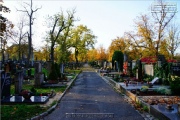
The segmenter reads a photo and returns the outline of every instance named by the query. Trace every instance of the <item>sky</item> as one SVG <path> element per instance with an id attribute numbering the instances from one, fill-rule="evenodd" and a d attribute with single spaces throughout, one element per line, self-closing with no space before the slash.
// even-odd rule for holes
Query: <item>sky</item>
<path id="1" fill-rule="evenodd" d="M 36 18 L 33 25 L 33 45 L 38 48 L 39 48 L 44 45 L 44 38 L 46 34 L 47 26 L 45 23 L 47 15 L 53 16 L 62 10 L 65 12 L 68 10 L 76 9 L 75 17 L 79 19 L 75 24 L 76 25 L 82 24 L 87 26 L 90 30 L 91 29 L 94 35 L 97 36 L 97 42 L 95 46 L 96 48 L 100 46 L 100 45 L 104 45 L 102 46 L 107 49 L 110 45 L 112 40 L 118 37 L 122 37 L 124 34 L 124 32 L 131 31 L 133 31 L 134 27 L 134 19 L 141 14 L 151 14 L 151 5 L 153 5 L 154 1 L 154 0 L 118 0 L 111 0 L 113 1 L 107 0 L 65 0 L 33 0 L 33 8 L 42 7 L 42 8 L 37 11 L 34 16 Z M 24 0 L 3 0 L 5 5 L 10 8 L 11 12 L 7 14 L 5 14 L 6 17 L 14 23 L 16 23 L 20 13 L 16 11 L 16 8 L 23 9 L 20 4 L 22 4 Z M 177 6 L 177 11 L 176 17 L 174 20 L 176 21 L 180 20 L 180 1 L 178 0 L 165 0 L 169 3 L 175 3 Z M 25 2 L 29 2 L 31 0 L 25 0 Z"/>

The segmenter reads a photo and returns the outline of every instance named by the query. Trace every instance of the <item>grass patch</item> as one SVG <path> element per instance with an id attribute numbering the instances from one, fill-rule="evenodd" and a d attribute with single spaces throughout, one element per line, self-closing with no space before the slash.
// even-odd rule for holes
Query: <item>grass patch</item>
<path id="1" fill-rule="evenodd" d="M 52 88 L 52 87 L 43 88 L 39 87 L 35 87 L 32 85 L 23 85 L 22 89 L 31 90 L 33 87 L 36 91 L 37 96 L 38 95 L 42 93 L 48 93 L 52 91 L 53 90 L 55 92 L 64 92 L 64 90 L 65 90 L 67 86 L 57 87 Z M 11 90 L 10 91 L 13 96 L 15 93 L 14 94 L 15 90 L 15 86 L 13 85 L 11 85 Z"/>
<path id="2" fill-rule="evenodd" d="M 48 110 L 49 108 L 57 103 L 57 101 L 53 101 L 53 103 L 48 107 L 42 107 L 38 104 L 34 105 L 21 104 L 11 105 L 1 105 L 1 116 L 2 120 L 24 120 L 29 119 L 42 113 Z M 34 84 L 34 80 L 31 80 L 31 83 L 33 84 L 23 84 L 22 89 L 32 90 L 30 89 L 34 88 L 36 91 L 36 95 L 43 93 L 48 93 L 52 91 L 52 90 L 57 93 L 58 92 L 64 92 L 67 86 L 57 87 L 47 87 L 49 88 L 34 87 L 33 82 Z M 82 71 L 80 70 L 66 70 L 67 71 L 65 72 L 78 74 Z M 11 95 L 14 95 L 15 93 L 15 88 L 14 84 L 12 84 L 10 90 Z M 31 68 L 31 75 L 34 75 L 35 70 Z M 43 73 L 48 74 L 48 71 L 45 69 L 43 69 Z M 73 77 L 75 77 L 74 75 Z"/>
<path id="3" fill-rule="evenodd" d="M 77 74 L 81 73 L 82 70 L 78 70 L 66 69 L 65 71 L 69 73 L 73 73 Z"/>
<path id="4" fill-rule="evenodd" d="M 49 108 L 45 107 L 41 107 L 38 105 L 30 105 L 19 104 L 15 105 L 2 105 L 1 108 L 2 112 L 1 115 L 1 119 L 4 120 L 24 120 L 32 118 L 32 117 L 44 112 Z"/>

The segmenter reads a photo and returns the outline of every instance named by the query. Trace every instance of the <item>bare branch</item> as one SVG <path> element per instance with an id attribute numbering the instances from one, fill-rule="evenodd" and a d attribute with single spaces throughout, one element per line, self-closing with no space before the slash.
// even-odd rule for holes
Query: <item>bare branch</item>
<path id="1" fill-rule="evenodd" d="M 42 8 L 42 6 L 39 8 L 34 9 L 36 10 L 32 10 L 32 12 L 36 12 L 38 10 Z"/>

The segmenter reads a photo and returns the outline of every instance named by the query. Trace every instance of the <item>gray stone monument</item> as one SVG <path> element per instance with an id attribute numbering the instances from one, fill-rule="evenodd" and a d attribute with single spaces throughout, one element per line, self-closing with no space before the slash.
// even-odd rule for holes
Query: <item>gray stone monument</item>
<path id="1" fill-rule="evenodd" d="M 52 61 L 47 61 L 47 69 L 49 72 L 50 73 L 51 73 L 52 63 Z"/>
<path id="2" fill-rule="evenodd" d="M 35 70 L 35 74 L 38 73 L 42 72 L 42 66 L 40 62 L 35 62 L 37 63 L 34 63 Z"/>
<path id="3" fill-rule="evenodd" d="M 42 66 L 40 62 L 37 62 L 34 64 L 35 68 L 35 77 L 34 75 L 35 80 L 34 85 L 36 86 L 40 86 L 44 80 L 44 74 L 42 72 Z"/>
<path id="4" fill-rule="evenodd" d="M 15 94 L 19 94 L 21 92 L 22 88 L 23 76 L 23 72 L 20 70 L 16 72 L 18 73 L 15 74 Z"/>
<path id="5" fill-rule="evenodd" d="M 41 86 L 41 85 L 44 80 L 44 74 L 42 73 L 36 73 L 35 76 L 35 81 L 34 85 L 37 86 Z"/>

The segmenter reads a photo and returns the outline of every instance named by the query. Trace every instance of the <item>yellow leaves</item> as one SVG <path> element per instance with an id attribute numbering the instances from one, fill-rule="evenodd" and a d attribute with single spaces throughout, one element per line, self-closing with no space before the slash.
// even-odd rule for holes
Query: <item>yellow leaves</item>
<path id="1" fill-rule="evenodd" d="M 122 37 L 121 38 L 119 37 L 115 38 L 117 39 L 112 40 L 110 47 L 109 45 L 108 53 L 109 57 L 108 55 L 108 60 L 111 61 L 112 56 L 114 52 L 114 51 L 118 50 L 123 52 L 124 53 L 128 51 L 129 51 L 130 47 L 129 40 Z"/>

